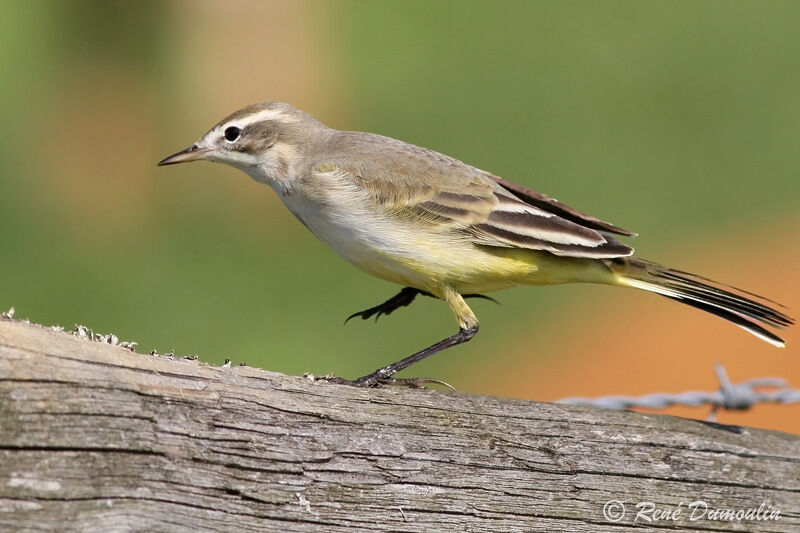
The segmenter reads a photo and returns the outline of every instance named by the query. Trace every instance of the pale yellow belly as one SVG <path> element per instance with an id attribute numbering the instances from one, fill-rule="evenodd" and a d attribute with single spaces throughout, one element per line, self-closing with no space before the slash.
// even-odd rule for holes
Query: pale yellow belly
<path id="1" fill-rule="evenodd" d="M 476 246 L 466 242 L 463 246 L 451 245 L 439 248 L 421 247 L 414 252 L 398 255 L 377 254 L 370 259 L 352 263 L 360 269 L 379 278 L 402 285 L 416 287 L 437 294 L 441 286 L 449 286 L 462 294 L 491 292 L 521 285 L 548 285 L 579 282 L 602 283 L 614 283 L 613 275 L 600 260 L 557 256 L 544 251 Z"/>
<path id="2" fill-rule="evenodd" d="M 291 209 L 317 237 L 349 262 L 366 273 L 396 284 L 418 288 L 438 295 L 442 288 L 448 286 L 463 294 L 489 292 L 521 285 L 555 284 L 576 281 L 596 281 L 597 269 L 597 261 L 555 256 L 546 252 L 522 249 L 476 246 L 466 234 L 428 230 L 424 225 L 378 218 L 371 213 L 350 210 L 345 217 L 334 216 L 322 210 L 297 209 L 287 203 Z"/>

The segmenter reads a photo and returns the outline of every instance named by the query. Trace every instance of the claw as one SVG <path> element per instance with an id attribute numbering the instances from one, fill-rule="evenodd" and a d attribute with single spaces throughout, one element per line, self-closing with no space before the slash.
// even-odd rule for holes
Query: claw
<path id="1" fill-rule="evenodd" d="M 491 297 L 481 294 L 476 293 L 474 294 L 466 294 L 461 296 L 466 299 L 470 298 L 481 299 L 482 299 L 490 301 L 498 305 L 500 305 L 499 301 Z"/>
<path id="2" fill-rule="evenodd" d="M 430 389 L 426 385 L 431 384 L 435 384 L 443 386 L 454 392 L 458 391 L 452 385 L 439 379 L 431 378 L 377 378 L 362 380 L 350 380 L 330 374 L 323 376 L 315 376 L 308 374 L 303 376 L 316 382 L 322 381 L 330 383 L 353 386 L 363 388 L 377 388 L 384 385 L 393 386 L 401 386 L 418 389 Z"/>
<path id="3" fill-rule="evenodd" d="M 379 380 L 380 385 L 381 384 L 396 386 L 404 386 L 421 389 L 428 389 L 427 384 L 435 384 L 442 385 L 454 393 L 458 390 L 448 383 L 438 379 L 432 378 L 388 378 Z"/>
<path id="4" fill-rule="evenodd" d="M 364 314 L 368 312 L 370 310 L 364 310 L 366 311 L 362 311 L 354 313 L 347 317 L 343 324 L 344 325 L 345 325 L 353 318 L 359 316 L 363 318 L 361 319 L 365 319 L 369 317 L 364 317 Z"/>

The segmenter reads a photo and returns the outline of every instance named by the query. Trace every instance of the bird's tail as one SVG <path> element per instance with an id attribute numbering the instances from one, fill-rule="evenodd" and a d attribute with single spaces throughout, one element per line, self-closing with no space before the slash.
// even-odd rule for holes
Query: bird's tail
<path id="1" fill-rule="evenodd" d="M 780 348 L 785 345 L 784 340 L 768 330 L 764 326 L 782 328 L 793 324 L 795 320 L 776 308 L 783 306 L 765 298 L 689 273 L 665 267 L 655 263 L 634 258 L 617 258 L 604 261 L 615 275 L 616 284 L 633 287 L 653 292 L 713 314 L 729 321 L 756 336 Z"/>

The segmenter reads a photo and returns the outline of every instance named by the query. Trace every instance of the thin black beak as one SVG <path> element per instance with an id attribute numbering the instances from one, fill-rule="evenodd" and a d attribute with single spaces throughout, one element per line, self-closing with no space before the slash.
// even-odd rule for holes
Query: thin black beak
<path id="1" fill-rule="evenodd" d="M 192 145 L 192 146 L 169 156 L 161 160 L 157 165 L 160 166 L 170 165 L 204 159 L 208 150 L 201 150 L 196 143 Z"/>

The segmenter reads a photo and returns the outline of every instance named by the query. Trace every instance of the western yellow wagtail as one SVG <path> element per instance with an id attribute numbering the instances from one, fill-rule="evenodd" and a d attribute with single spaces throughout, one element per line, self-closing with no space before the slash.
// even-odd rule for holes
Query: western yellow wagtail
<path id="1" fill-rule="evenodd" d="M 387 314 L 412 302 L 419 293 L 446 301 L 460 326 L 457 334 L 353 381 L 336 378 L 337 382 L 367 387 L 389 382 L 418 383 L 393 378 L 394 374 L 437 352 L 470 340 L 478 330 L 478 321 L 464 298 L 515 286 L 587 282 L 645 289 L 722 317 L 771 344 L 782 347 L 783 340 L 762 326 L 786 327 L 794 321 L 763 298 L 688 273 L 632 257 L 633 249 L 612 235 L 633 236 L 631 232 L 578 211 L 553 199 L 434 151 L 375 134 L 330 129 L 306 113 L 284 103 L 268 102 L 247 106 L 222 120 L 190 147 L 160 161 L 159 166 L 201 160 L 225 163 L 244 171 L 255 180 L 271 186 L 291 212 L 322 241 L 362 271 L 405 287 L 396 296 L 377 306 L 351 315 L 365 318 Z"/>

